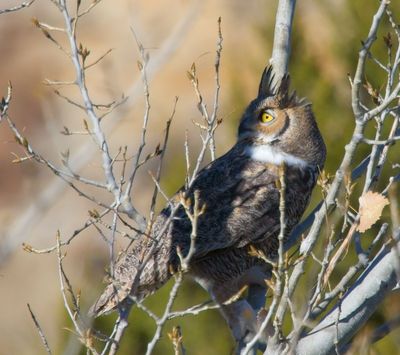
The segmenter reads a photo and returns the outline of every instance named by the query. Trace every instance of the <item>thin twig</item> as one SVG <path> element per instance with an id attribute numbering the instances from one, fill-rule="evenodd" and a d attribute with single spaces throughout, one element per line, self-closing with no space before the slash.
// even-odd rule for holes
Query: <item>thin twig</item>
<path id="1" fill-rule="evenodd" d="M 63 264 L 62 263 L 65 256 L 61 251 L 61 239 L 59 231 L 56 236 L 57 248 L 57 253 L 60 288 L 64 303 L 64 306 L 68 313 L 69 317 L 74 325 L 75 330 L 79 333 L 80 339 L 85 345 L 93 354 L 98 355 L 98 353 L 95 348 L 94 348 L 90 339 L 90 333 L 83 329 L 78 322 L 79 314 L 79 305 L 77 300 L 73 291 L 70 283 L 63 268 Z M 67 296 L 67 292 L 69 293 L 72 299 L 72 302 L 74 309 L 72 309 L 68 301 Z"/>
<path id="2" fill-rule="evenodd" d="M 221 17 L 219 17 L 218 22 L 218 36 L 216 53 L 215 64 L 215 85 L 214 106 L 210 120 L 210 124 L 208 124 L 208 129 L 211 130 L 212 128 L 212 124 L 217 121 L 217 116 L 219 104 L 220 80 L 220 65 L 222 48 L 222 44 L 223 40 L 221 28 Z M 215 160 L 215 149 L 216 151 L 214 135 L 210 130 L 211 137 L 209 145 L 211 157 L 211 161 Z"/>
<path id="3" fill-rule="evenodd" d="M 18 11 L 24 8 L 28 7 L 33 4 L 35 0 L 31 0 L 29 1 L 25 1 L 19 5 L 9 8 L 4 9 L 0 9 L 0 15 L 6 13 L 8 13 Z"/>
<path id="4" fill-rule="evenodd" d="M 183 278 L 183 273 L 179 271 L 175 279 L 175 283 L 169 295 L 169 298 L 166 306 L 164 310 L 164 313 L 157 323 L 157 328 L 154 335 L 152 339 L 148 344 L 146 352 L 146 355 L 150 355 L 161 336 L 163 327 L 164 327 L 165 323 L 168 319 L 170 313 L 174 302 L 177 296 L 178 291 L 181 285 Z"/>
<path id="5" fill-rule="evenodd" d="M 173 110 L 166 124 L 164 140 L 161 150 L 158 169 L 157 170 L 156 176 L 153 180 L 155 185 L 151 202 L 149 221 L 152 223 L 154 219 L 154 213 L 158 192 L 160 192 L 168 203 L 169 199 L 163 192 L 160 186 L 160 182 L 162 170 L 163 163 L 168 142 L 171 123 L 176 111 L 176 107 L 178 100 L 177 96 L 174 103 Z"/>
<path id="6" fill-rule="evenodd" d="M 38 332 L 42 342 L 45 348 L 46 352 L 50 355 L 52 355 L 48 342 L 44 333 L 41 327 L 32 310 L 28 302 L 27 306 L 30 313 L 32 319 Z"/>
<path id="7" fill-rule="evenodd" d="M 150 100 L 149 85 L 147 77 L 147 73 L 148 55 L 133 29 L 131 29 L 137 45 L 141 58 L 141 62 L 138 62 L 138 66 L 141 73 L 142 80 L 144 93 L 145 103 L 145 109 L 143 119 L 140 142 L 133 165 L 131 172 L 129 176 L 128 181 L 123 198 L 125 200 L 130 200 L 130 196 L 131 190 L 133 186 L 134 180 L 139 167 L 139 162 L 144 148 L 146 144 L 146 136 L 149 119 L 151 105 L 150 104 Z"/>

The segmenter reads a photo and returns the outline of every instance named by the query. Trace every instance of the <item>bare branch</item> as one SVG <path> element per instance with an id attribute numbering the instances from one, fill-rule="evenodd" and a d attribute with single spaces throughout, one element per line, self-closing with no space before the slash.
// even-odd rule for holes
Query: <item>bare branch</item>
<path id="1" fill-rule="evenodd" d="M 4 235 L 2 235 L 2 246 L 0 249 L 0 263 L 4 262 L 21 243 L 26 237 L 26 231 L 37 218 L 37 216 L 48 210 L 49 208 L 65 189 L 66 186 L 62 180 L 58 179 L 53 179 L 47 186 L 36 198 L 34 202 L 20 212 L 19 216 L 12 222 Z M 195 1 L 189 7 L 187 12 L 166 39 L 157 53 L 149 62 L 148 73 L 149 80 L 161 69 L 178 47 L 187 34 L 195 19 L 201 12 L 198 8 L 204 4 L 200 1 Z M 79 149 L 70 157 L 70 165 L 75 171 L 79 171 L 89 163 L 92 159 L 97 150 L 90 141 L 77 148 Z M 134 104 L 140 96 L 141 88 L 141 80 L 136 80 L 129 91 L 131 97 L 128 105 L 124 106 L 126 110 Z M 107 132 L 110 133 L 116 128 L 125 115 L 121 114 L 108 121 Z M 58 3 L 54 4 L 60 9 Z M 95 1 L 96 4 L 100 1 Z"/>
<path id="2" fill-rule="evenodd" d="M 102 353 L 103 354 L 106 350 L 109 344 L 111 343 L 111 347 L 110 350 L 109 355 L 115 355 L 119 347 L 119 344 L 128 325 L 127 319 L 129 314 L 130 308 L 130 307 L 126 308 L 128 309 L 121 311 L 118 319 L 116 323 L 114 336 L 110 339 L 113 341 L 108 342 Z"/>
<path id="3" fill-rule="evenodd" d="M 376 39 L 378 28 L 387 7 L 390 2 L 386 0 L 382 0 L 379 8 L 374 17 L 367 38 L 364 43 L 359 53 L 359 58 L 354 78 L 352 81 L 352 106 L 354 115 L 357 121 L 362 119 L 363 111 L 360 105 L 360 90 L 364 76 L 364 72 L 365 64 L 369 52 L 372 45 Z"/>
<path id="4" fill-rule="evenodd" d="M 272 55 L 269 63 L 272 64 L 275 75 L 274 82 L 274 86 L 288 71 L 288 66 L 291 49 L 291 39 L 292 25 L 296 1 L 297 0 L 279 0 L 275 23 L 275 29 Z"/>
<path id="5" fill-rule="evenodd" d="M 369 318 L 379 305 L 381 300 L 388 294 L 397 283 L 396 271 L 397 255 L 399 246 L 398 243 L 391 249 L 387 246 L 382 248 L 370 265 L 350 289 L 343 297 L 340 303 L 340 310 L 338 305 L 307 335 L 300 340 L 296 349 L 296 353 L 309 355 L 316 354 L 326 354 L 334 352 L 336 334 L 338 331 L 338 347 L 344 346 Z M 336 319 L 339 319 L 336 327 Z"/>
<path id="6" fill-rule="evenodd" d="M 364 260 L 359 260 L 357 264 L 349 268 L 346 273 L 341 279 L 339 283 L 329 292 L 325 294 L 323 298 L 318 305 L 314 306 L 309 315 L 311 320 L 316 319 L 322 312 L 326 310 L 332 300 L 336 298 L 341 292 L 345 292 L 347 286 L 354 277 L 363 269 L 367 266 L 367 262 Z M 379 232 L 370 245 L 368 249 L 365 253 L 365 257 L 368 258 L 374 248 L 382 239 L 385 235 L 388 228 L 388 224 L 383 224 Z"/>
<path id="7" fill-rule="evenodd" d="M 79 88 L 84 104 L 86 112 L 91 122 L 93 136 L 101 151 L 104 172 L 107 182 L 107 186 L 114 196 L 117 205 L 121 205 L 129 216 L 137 222 L 140 227 L 144 230 L 145 226 L 145 218 L 139 214 L 133 206 L 130 201 L 126 199 L 121 201 L 120 198 L 119 188 L 113 171 L 112 162 L 107 141 L 104 133 L 101 127 L 99 118 L 96 114 L 86 86 L 84 67 L 80 60 L 81 52 L 78 48 L 75 37 L 75 33 L 72 21 L 66 5 L 65 0 L 60 0 L 61 11 L 63 16 L 66 30 L 71 50 L 71 59 L 74 65 L 76 76 L 76 82 Z"/>
<path id="8" fill-rule="evenodd" d="M 165 308 L 164 313 L 157 323 L 157 328 L 154 335 L 152 340 L 148 344 L 146 352 L 146 355 L 150 355 L 161 336 L 162 330 L 171 312 L 172 307 L 177 295 L 177 293 L 180 287 L 182 282 L 183 276 L 182 272 L 178 272 L 178 273 L 175 279 L 175 283 L 169 295 L 169 299 Z"/>

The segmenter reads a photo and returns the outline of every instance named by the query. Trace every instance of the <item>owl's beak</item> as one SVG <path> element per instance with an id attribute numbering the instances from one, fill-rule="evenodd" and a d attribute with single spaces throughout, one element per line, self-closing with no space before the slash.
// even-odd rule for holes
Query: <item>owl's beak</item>
<path id="1" fill-rule="evenodd" d="M 269 144 L 273 145 L 274 144 L 280 141 L 280 138 L 276 138 L 272 139 L 270 142 L 269 140 Z"/>

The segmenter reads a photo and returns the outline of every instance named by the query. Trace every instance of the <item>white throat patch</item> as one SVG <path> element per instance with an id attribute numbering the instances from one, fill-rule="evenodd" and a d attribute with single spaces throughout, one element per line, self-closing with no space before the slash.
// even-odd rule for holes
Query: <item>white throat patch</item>
<path id="1" fill-rule="evenodd" d="M 284 163 L 290 166 L 294 166 L 303 168 L 309 165 L 308 163 L 302 159 L 294 156 L 290 154 L 285 153 L 269 145 L 261 145 L 257 146 L 252 146 L 247 148 L 246 152 L 251 159 L 264 163 L 267 163 L 276 165 L 280 165 Z"/>

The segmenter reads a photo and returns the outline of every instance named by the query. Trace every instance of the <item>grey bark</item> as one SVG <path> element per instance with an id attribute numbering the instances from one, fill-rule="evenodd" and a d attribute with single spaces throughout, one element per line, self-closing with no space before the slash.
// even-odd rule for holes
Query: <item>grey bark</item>
<path id="1" fill-rule="evenodd" d="M 275 24 L 274 38 L 272 55 L 270 61 L 273 67 L 275 75 L 275 83 L 279 81 L 288 70 L 288 66 L 291 50 L 291 36 L 294 12 L 295 10 L 296 0 L 280 0 L 278 5 Z"/>
<path id="2" fill-rule="evenodd" d="M 296 354 L 313 355 L 336 354 L 336 345 L 339 349 L 347 344 L 355 334 L 370 317 L 374 313 L 384 297 L 393 289 L 398 282 L 396 272 L 399 263 L 398 254 L 400 250 L 400 246 L 397 242 L 397 246 L 390 248 L 384 246 L 365 271 L 329 314 L 307 335 L 300 340 L 296 349 Z"/>

